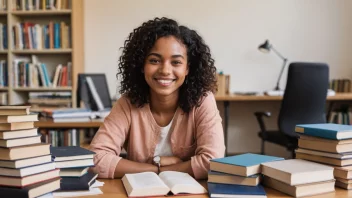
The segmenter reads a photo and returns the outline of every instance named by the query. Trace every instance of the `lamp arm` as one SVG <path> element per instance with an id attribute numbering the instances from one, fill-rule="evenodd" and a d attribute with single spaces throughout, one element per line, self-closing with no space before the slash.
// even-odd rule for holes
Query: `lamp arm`
<path id="1" fill-rule="evenodd" d="M 279 85 L 280 81 L 282 75 L 287 62 L 287 59 L 285 58 L 283 59 L 284 61 L 279 75 L 275 89 L 275 90 L 279 91 L 277 90 L 281 90 L 280 89 Z"/>
<path id="2" fill-rule="evenodd" d="M 281 55 L 271 44 L 270 48 L 282 59 L 285 60 L 286 58 Z"/>

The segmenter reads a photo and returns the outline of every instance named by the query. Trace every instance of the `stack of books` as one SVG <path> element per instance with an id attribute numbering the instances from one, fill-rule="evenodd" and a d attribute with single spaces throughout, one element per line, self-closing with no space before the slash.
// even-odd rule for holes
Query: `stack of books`
<path id="1" fill-rule="evenodd" d="M 326 123 L 322 124 L 315 124 L 297 125 L 295 129 L 296 132 L 299 133 L 298 149 L 296 151 L 296 158 L 308 160 L 332 166 L 335 168 L 334 173 L 336 181 L 336 186 L 346 189 L 352 189 L 352 177 L 350 173 L 352 169 L 352 126 L 348 125 L 335 124 L 331 123 Z"/>
<path id="2" fill-rule="evenodd" d="M 261 172 L 261 164 L 267 162 L 280 161 L 285 159 L 277 157 L 248 153 L 239 155 L 222 158 L 214 159 L 210 161 L 210 170 L 208 174 L 208 189 L 210 197 L 230 197 L 234 196 L 239 197 L 249 197 L 253 196 L 258 197 L 266 197 L 266 193 L 261 183 L 262 177 Z"/>
<path id="3" fill-rule="evenodd" d="M 42 113 L 46 118 L 48 121 L 49 119 L 51 120 L 58 123 L 61 122 L 88 122 L 93 118 L 95 118 L 95 114 L 89 109 L 79 108 L 68 108 L 64 109 L 60 109 L 54 110 L 46 109 L 42 111 Z"/>
<path id="4" fill-rule="evenodd" d="M 263 163 L 262 166 L 262 173 L 264 176 L 263 184 L 266 186 L 277 190 L 295 197 L 309 196 L 332 192 L 336 191 L 335 190 L 335 181 L 333 173 L 334 169 L 330 166 L 324 165 L 317 163 L 299 159 L 292 159 L 288 160 Z"/>
<path id="5" fill-rule="evenodd" d="M 34 126 L 34 122 L 38 120 L 37 114 L 30 114 L 30 106 L 1 106 L 0 111 L 0 192 L 1 196 L 8 197 L 36 197 L 56 190 L 60 188 L 60 184 L 59 169 L 55 169 L 55 163 L 52 162 L 50 151 L 50 145 L 41 143 L 40 136 Z"/>
<path id="6" fill-rule="evenodd" d="M 90 167 L 94 166 L 93 158 L 95 153 L 89 150 L 76 146 L 69 146 L 67 147 L 51 147 L 52 156 L 57 168 L 60 168 L 60 175 L 61 179 L 60 190 L 65 191 L 89 190 L 92 185 L 95 181 L 98 175 L 87 171 Z"/>

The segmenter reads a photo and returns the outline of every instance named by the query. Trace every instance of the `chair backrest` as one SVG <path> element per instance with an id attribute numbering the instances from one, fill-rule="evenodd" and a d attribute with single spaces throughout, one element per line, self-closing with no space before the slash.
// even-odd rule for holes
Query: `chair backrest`
<path id="1" fill-rule="evenodd" d="M 283 99 L 281 105 L 278 122 L 278 126 L 281 132 L 292 137 L 298 137 L 294 130 L 296 125 L 299 124 L 326 123 L 325 109 L 327 93 L 329 81 L 329 68 L 327 64 L 323 63 L 311 63 L 298 62 L 289 64 L 287 82 Z"/>

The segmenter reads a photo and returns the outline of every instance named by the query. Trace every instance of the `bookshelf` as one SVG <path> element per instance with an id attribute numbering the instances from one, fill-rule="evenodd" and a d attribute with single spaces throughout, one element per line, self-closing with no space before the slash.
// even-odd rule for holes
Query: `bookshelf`
<path id="1" fill-rule="evenodd" d="M 5 5 L 0 5 L 0 23 L 7 25 L 6 36 L 2 36 L 4 42 L 7 42 L 7 49 L 0 48 L 0 61 L 5 60 L 7 64 L 7 69 L 6 74 L 0 72 L 1 78 L 7 78 L 7 86 L 2 85 L 0 79 L 0 94 L 7 94 L 7 105 L 18 105 L 27 104 L 30 92 L 71 92 L 71 107 L 77 107 L 76 102 L 77 74 L 84 72 L 84 45 L 83 14 L 84 0 L 39 0 L 28 1 L 6 0 L 6 10 L 3 10 Z M 34 85 L 23 83 L 18 76 L 16 78 L 14 74 L 20 70 L 14 70 L 16 60 L 28 59 L 30 64 L 34 55 L 39 64 L 45 64 L 45 70 L 48 78 L 43 79 L 53 82 L 57 66 L 60 64 L 67 67 L 66 79 L 70 79 L 69 83 L 63 84 L 58 83 L 56 87 L 52 86 L 43 86 L 43 82 L 40 76 L 38 76 L 40 83 Z M 26 35 L 22 32 L 22 46 L 18 44 L 20 40 L 18 34 L 22 31 L 29 30 L 31 34 Z M 50 38 L 50 36 L 44 36 L 46 27 L 52 34 L 54 38 Z M 22 67 L 28 73 L 32 72 L 31 67 L 26 65 Z M 38 66 L 34 66 L 38 71 L 38 75 L 42 75 Z M 59 24 L 59 32 L 56 32 L 55 25 Z M 30 25 L 28 30 L 24 25 L 26 23 Z M 25 3 L 24 7 L 15 3 Z M 54 29 L 49 29 L 52 22 Z M 29 7 L 28 2 L 33 3 L 33 5 Z M 50 39 L 54 39 L 52 44 Z M 32 29 L 29 28 L 38 25 Z M 59 38 L 55 37 L 55 33 Z M 64 27 L 61 22 L 64 22 Z M 70 67 L 67 66 L 70 62 Z M 21 81 L 21 84 L 16 82 Z M 58 45 L 54 44 L 58 42 Z M 39 5 L 34 4 L 39 3 Z"/>

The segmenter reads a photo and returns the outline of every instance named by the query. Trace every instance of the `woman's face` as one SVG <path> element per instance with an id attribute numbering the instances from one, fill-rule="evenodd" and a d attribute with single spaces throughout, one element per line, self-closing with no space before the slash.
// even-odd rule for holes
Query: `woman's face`
<path id="1" fill-rule="evenodd" d="M 172 36 L 164 37 L 158 39 L 153 47 L 150 51 L 145 60 L 144 69 L 144 75 L 145 79 L 149 86 L 152 94 L 156 94 L 160 96 L 166 96 L 174 94 L 178 94 L 179 87 L 185 82 L 185 78 L 188 74 L 187 53 L 186 46 Z"/>

